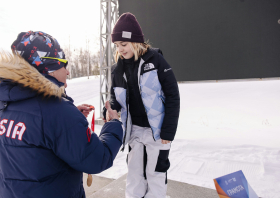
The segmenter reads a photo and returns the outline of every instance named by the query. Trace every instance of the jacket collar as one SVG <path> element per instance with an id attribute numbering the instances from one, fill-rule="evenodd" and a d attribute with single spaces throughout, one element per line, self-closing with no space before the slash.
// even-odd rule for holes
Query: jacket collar
<path id="1" fill-rule="evenodd" d="M 51 96 L 55 96 L 60 98 L 65 95 L 65 91 L 63 86 L 64 84 L 58 81 L 53 77 L 46 74 L 41 74 L 32 66 L 22 58 L 19 56 L 8 53 L 2 52 L 0 54 L 0 77 L 2 81 L 0 84 L 0 101 L 15 101 L 33 97 L 36 95 L 41 94 L 45 97 Z"/>
<path id="2" fill-rule="evenodd" d="M 153 58 L 153 56 L 155 52 L 156 51 L 152 48 L 148 48 L 147 52 L 141 57 L 144 61 L 144 63 L 148 61 L 152 56 Z"/>
<path id="3" fill-rule="evenodd" d="M 117 62 L 117 65 L 115 69 L 114 68 L 114 73 L 118 73 L 122 75 L 124 72 L 124 64 L 122 59 L 120 57 Z"/>
<path id="4" fill-rule="evenodd" d="M 147 62 L 149 59 L 153 57 L 155 53 L 161 53 L 161 51 L 159 49 L 155 48 L 148 48 L 147 52 L 142 56 L 138 58 L 141 59 L 143 59 L 144 62 L 143 63 Z M 115 72 L 123 75 L 124 71 L 124 64 L 122 59 L 120 58 L 119 57 L 117 64 L 117 65 L 114 71 Z"/>

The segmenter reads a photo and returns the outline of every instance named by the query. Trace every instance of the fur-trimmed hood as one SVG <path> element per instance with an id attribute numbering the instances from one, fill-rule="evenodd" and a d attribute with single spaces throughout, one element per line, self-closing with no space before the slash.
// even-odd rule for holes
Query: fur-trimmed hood
<path id="1" fill-rule="evenodd" d="M 60 98 L 65 94 L 65 89 L 62 83 L 59 82 L 54 78 L 48 75 L 44 75 L 40 73 L 32 66 L 22 58 L 20 56 L 5 52 L 0 52 L 0 97 L 0 101 L 15 101 L 35 96 L 36 95 L 41 94 L 45 97 L 55 96 Z"/>

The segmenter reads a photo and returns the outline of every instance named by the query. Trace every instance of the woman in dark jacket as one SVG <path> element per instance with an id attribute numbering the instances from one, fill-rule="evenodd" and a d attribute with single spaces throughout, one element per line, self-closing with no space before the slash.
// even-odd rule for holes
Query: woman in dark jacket
<path id="1" fill-rule="evenodd" d="M 96 174 L 111 167 L 121 145 L 123 134 L 121 123 L 116 119 L 106 123 L 102 129 L 99 137 L 88 128 L 88 123 L 85 117 L 73 103 L 72 99 L 65 94 L 66 78 L 68 74 L 65 56 L 58 43 L 53 37 L 42 32 L 31 32 L 21 33 L 13 44 L 12 49 L 14 55 L 6 53 L 0 53 L 0 76 L 1 80 L 0 87 L 0 198 L 80 198 L 85 197 L 82 179 L 83 173 Z M 118 118 L 117 113 L 109 108 L 111 119 Z"/>
<path id="2" fill-rule="evenodd" d="M 128 166 L 128 170 L 126 188 L 126 198 L 142 197 L 149 198 L 162 198 L 166 196 L 167 182 L 167 171 L 170 165 L 168 158 L 171 142 L 174 139 L 178 123 L 180 103 L 179 91 L 176 79 L 170 66 L 164 59 L 160 50 L 151 48 L 144 40 L 143 34 L 141 28 L 134 15 L 130 13 L 124 13 L 118 20 L 113 30 L 112 37 L 112 41 L 116 47 L 115 61 L 118 62 L 113 67 L 115 68 L 112 74 L 112 78 L 111 97 L 110 101 L 112 108 L 121 112 L 121 117 L 125 134 L 123 140 L 123 147 L 128 143 L 129 151 L 127 160 Z"/>

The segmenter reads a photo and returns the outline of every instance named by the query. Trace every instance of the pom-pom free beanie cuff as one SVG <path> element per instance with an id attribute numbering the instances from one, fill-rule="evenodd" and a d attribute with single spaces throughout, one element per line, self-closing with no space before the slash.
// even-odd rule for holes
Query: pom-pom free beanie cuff
<path id="1" fill-rule="evenodd" d="M 131 42 L 144 43 L 144 36 L 142 32 L 142 30 L 136 18 L 133 14 L 129 13 L 123 13 L 119 18 L 115 26 L 114 27 L 112 35 L 111 33 L 112 41 L 112 42 L 119 41 L 127 41 Z"/>

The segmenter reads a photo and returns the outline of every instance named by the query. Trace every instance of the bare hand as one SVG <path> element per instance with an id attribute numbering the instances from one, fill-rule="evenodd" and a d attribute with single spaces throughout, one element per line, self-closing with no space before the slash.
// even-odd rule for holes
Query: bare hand
<path id="1" fill-rule="evenodd" d="M 87 117 L 92 110 L 94 110 L 93 106 L 88 104 L 83 104 L 76 107 L 80 110 L 78 111 L 81 111 L 84 116 Z"/>
<path id="2" fill-rule="evenodd" d="M 116 110 L 112 110 L 109 101 L 106 101 L 105 106 L 106 110 L 107 108 L 106 117 L 106 121 L 108 122 L 113 119 L 119 119 L 119 118 L 118 114 Z"/>
<path id="3" fill-rule="evenodd" d="M 167 144 L 171 142 L 169 140 L 165 140 L 161 139 L 161 143 L 163 144 Z"/>

